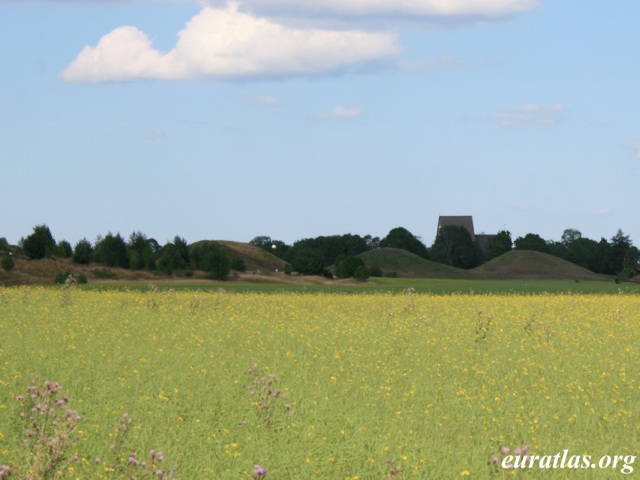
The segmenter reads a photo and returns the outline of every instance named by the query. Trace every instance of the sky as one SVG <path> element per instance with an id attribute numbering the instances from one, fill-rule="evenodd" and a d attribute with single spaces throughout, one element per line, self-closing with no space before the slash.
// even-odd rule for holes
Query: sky
<path id="1" fill-rule="evenodd" d="M 640 64 L 638 60 L 640 1 L 627 0 L 247 0 L 235 2 L 194 0 L 0 0 L 0 235 L 15 245 L 37 225 L 46 224 L 57 241 L 95 240 L 98 235 L 139 231 L 163 244 L 178 235 L 190 242 L 206 239 L 249 241 L 260 234 L 290 243 L 303 238 L 347 233 L 383 237 L 394 227 L 405 227 L 429 246 L 434 240 L 439 215 L 472 215 L 477 234 L 509 229 L 514 239 L 532 232 L 556 242 L 569 227 L 592 239 L 610 238 L 620 229 L 640 246 L 639 196 L 640 164 Z"/>

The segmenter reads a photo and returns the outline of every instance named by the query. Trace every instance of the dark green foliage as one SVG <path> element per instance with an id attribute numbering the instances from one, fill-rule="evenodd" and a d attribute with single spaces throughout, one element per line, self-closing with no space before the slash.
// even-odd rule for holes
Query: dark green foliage
<path id="1" fill-rule="evenodd" d="M 623 278 L 631 278 L 639 274 L 640 274 L 640 250 L 634 246 L 630 246 L 626 251 L 624 259 L 623 268 L 620 274 Z"/>
<path id="2" fill-rule="evenodd" d="M 292 271 L 293 273 L 293 268 L 291 264 L 290 263 L 286 263 L 284 269 L 284 273 L 287 275 L 291 275 Z"/>
<path id="3" fill-rule="evenodd" d="M 291 262 L 293 269 L 302 275 L 319 275 L 323 273 L 324 267 L 324 259 L 322 253 L 318 250 L 308 247 L 295 247 L 291 249 L 296 250 Z"/>
<path id="4" fill-rule="evenodd" d="M 88 264 L 92 262 L 94 258 L 94 249 L 91 243 L 85 237 L 83 239 L 77 242 L 74 249 L 73 254 L 73 262 L 80 264 Z"/>
<path id="5" fill-rule="evenodd" d="M 204 262 L 204 270 L 210 274 L 213 279 L 218 280 L 226 280 L 230 270 L 230 261 L 228 255 L 221 250 L 211 250 L 205 255 Z"/>
<path id="6" fill-rule="evenodd" d="M 230 260 L 227 254 L 214 242 L 204 242 L 191 249 L 190 254 L 192 267 L 196 269 L 202 270 L 208 273 L 212 279 L 219 280 L 226 280 L 230 270 Z"/>
<path id="7" fill-rule="evenodd" d="M 414 236 L 413 234 L 403 227 L 398 227 L 391 230 L 386 237 L 379 242 L 379 246 L 385 248 L 397 248 L 406 250 L 419 256 L 426 259 L 429 259 L 429 254 L 427 248 L 418 237 Z"/>
<path id="8" fill-rule="evenodd" d="M 370 275 L 370 271 L 364 265 L 358 266 L 353 276 L 356 280 L 362 281 L 366 281 L 369 277 Z"/>
<path id="9" fill-rule="evenodd" d="M 625 259 L 628 250 L 633 246 L 629 236 L 624 234 L 620 228 L 612 238 L 610 243 L 611 247 L 611 259 L 613 272 L 616 274 L 621 274 L 625 269 Z"/>
<path id="10" fill-rule="evenodd" d="M 273 240 L 268 236 L 255 236 L 249 243 L 249 244 L 260 248 L 274 255 L 279 258 L 284 259 L 288 251 L 291 247 L 284 242 L 280 240 Z"/>
<path id="11" fill-rule="evenodd" d="M 478 244 L 473 240 L 467 229 L 461 226 L 449 225 L 444 227 L 439 231 L 435 241 L 431 249 L 431 257 L 433 261 L 460 268 L 468 269 L 476 267 L 482 263 L 482 251 Z"/>
<path id="12" fill-rule="evenodd" d="M 156 263 L 157 269 L 166 274 L 170 275 L 177 270 L 182 270 L 188 267 L 190 263 L 190 254 L 188 246 L 186 242 L 183 238 L 176 236 L 173 242 L 169 242 L 162 248 Z"/>
<path id="13" fill-rule="evenodd" d="M 565 229 L 562 235 L 561 240 L 561 244 L 567 247 L 574 242 L 582 238 L 582 234 L 579 230 L 575 229 Z"/>
<path id="14" fill-rule="evenodd" d="M 54 250 L 54 254 L 59 257 L 64 258 L 72 258 L 73 250 L 71 244 L 65 240 L 60 240 L 57 244 Z"/>
<path id="15" fill-rule="evenodd" d="M 368 267 L 370 277 L 376 277 L 380 278 L 384 276 L 383 273 L 383 272 L 380 267 L 376 266 L 370 266 L 372 267 Z"/>
<path id="16" fill-rule="evenodd" d="M 66 281 L 69 276 L 73 274 L 69 271 L 68 270 L 64 272 L 60 272 L 56 274 L 54 281 L 57 284 L 65 284 Z"/>
<path id="17" fill-rule="evenodd" d="M 22 247 L 26 255 L 31 259 L 40 259 L 54 254 L 56 243 L 48 227 L 44 224 L 33 227 L 33 233 L 26 238 L 22 240 Z"/>
<path id="18" fill-rule="evenodd" d="M 509 231 L 502 230 L 496 234 L 496 236 L 490 239 L 485 247 L 484 256 L 485 261 L 491 260 L 512 250 L 513 246 L 511 235 Z"/>
<path id="19" fill-rule="evenodd" d="M 355 256 L 341 256 L 336 260 L 335 269 L 335 276 L 339 278 L 345 278 L 354 277 L 357 269 L 366 266 L 362 258 Z"/>
<path id="20" fill-rule="evenodd" d="M 114 267 L 129 268 L 129 254 L 126 243 L 119 233 L 115 235 L 109 233 L 103 238 L 98 238 L 95 247 L 95 261 L 109 267 Z"/>
<path id="21" fill-rule="evenodd" d="M 322 267 L 318 270 L 314 265 L 314 274 L 320 274 L 324 268 L 335 263 L 338 257 L 343 256 L 354 256 L 369 250 L 367 243 L 363 238 L 357 235 L 345 234 L 346 235 L 324 236 L 299 240 L 290 248 L 285 256 L 285 260 L 291 262 L 294 268 L 301 273 L 296 266 L 296 257 L 304 258 L 309 256 L 308 250 L 314 251 L 318 254 L 314 257 L 321 259 Z M 306 271 L 309 261 L 304 261 Z"/>
<path id="22" fill-rule="evenodd" d="M 246 264 L 243 258 L 239 257 L 234 257 L 231 261 L 230 268 L 233 270 L 241 272 L 246 272 L 247 269 Z"/>
<path id="23" fill-rule="evenodd" d="M 538 235 L 533 233 L 529 233 L 522 237 L 518 237 L 514 242 L 516 250 L 528 250 L 537 251 L 545 253 L 550 253 L 550 249 L 548 243 Z"/>
<path id="24" fill-rule="evenodd" d="M 88 282 L 88 280 L 85 274 L 81 273 L 76 278 L 78 284 L 87 284 Z"/>
<path id="25" fill-rule="evenodd" d="M 129 263 L 130 268 L 136 270 L 143 270 L 141 269 L 154 270 L 156 267 L 156 262 L 160 254 L 161 249 L 156 240 L 147 238 L 146 235 L 139 231 L 136 231 L 131 234 L 127 247 L 128 247 Z"/>
<path id="26" fill-rule="evenodd" d="M 598 272 L 598 265 L 597 258 L 599 246 L 596 241 L 586 238 L 580 237 L 570 242 L 566 247 L 563 258 L 566 260 L 598 273 L 604 273 L 602 272 Z"/>
<path id="27" fill-rule="evenodd" d="M 0 237 L 0 252 L 5 251 L 7 252 L 10 251 L 10 247 L 5 237 Z"/>
<path id="28" fill-rule="evenodd" d="M 0 265 L 6 272 L 11 271 L 15 266 L 15 262 L 12 255 L 8 254 L 3 254 L 0 259 Z"/>

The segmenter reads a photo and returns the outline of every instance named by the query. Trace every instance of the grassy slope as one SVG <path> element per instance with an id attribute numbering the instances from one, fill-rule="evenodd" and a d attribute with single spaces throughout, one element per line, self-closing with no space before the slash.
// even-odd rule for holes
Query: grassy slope
<path id="1" fill-rule="evenodd" d="M 531 251 L 511 251 L 496 258 L 472 270 L 473 274 L 485 278 L 492 278 L 515 279 L 521 278 L 536 279 L 562 279 L 611 281 L 610 277 L 603 275 L 596 274 L 582 267 L 554 256 L 539 252 Z"/>
<path id="2" fill-rule="evenodd" d="M 362 254 L 360 256 L 368 267 L 377 267 L 381 269 L 385 275 L 393 273 L 402 278 L 471 278 L 470 273 L 464 270 L 445 265 L 427 260 L 405 250 L 393 248 L 381 248 L 375 250 L 369 251 Z"/>

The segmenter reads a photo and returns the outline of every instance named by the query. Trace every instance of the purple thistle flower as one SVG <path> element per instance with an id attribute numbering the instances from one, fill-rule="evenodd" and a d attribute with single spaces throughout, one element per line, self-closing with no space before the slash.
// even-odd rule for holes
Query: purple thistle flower
<path id="1" fill-rule="evenodd" d="M 266 476 L 268 472 L 266 468 L 261 467 L 261 466 L 257 464 L 255 465 L 254 466 L 254 478 L 258 479 L 259 478 Z"/>

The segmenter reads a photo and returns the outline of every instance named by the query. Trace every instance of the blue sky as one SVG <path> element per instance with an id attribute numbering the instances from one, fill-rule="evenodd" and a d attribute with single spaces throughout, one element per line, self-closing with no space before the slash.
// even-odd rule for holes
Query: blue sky
<path id="1" fill-rule="evenodd" d="M 384 237 L 393 227 L 404 226 L 430 246 L 435 237 L 438 215 L 473 215 L 477 232 L 494 233 L 506 227 L 515 238 L 532 232 L 557 241 L 565 228 L 577 228 L 589 239 L 611 238 L 620 227 L 639 246 L 638 187 L 640 176 L 640 64 L 638 60 L 640 2 L 633 1 L 461 0 L 247 0 L 243 2 L 168 0 L 123 1 L 0 0 L 0 154 L 2 173 L 0 234 L 15 244 L 38 224 L 48 224 L 56 240 L 76 241 L 116 231 L 127 237 L 136 229 L 164 244 L 178 234 L 191 242 L 203 239 L 249 240 L 261 234 L 290 243 L 300 238 L 349 233 Z"/>

